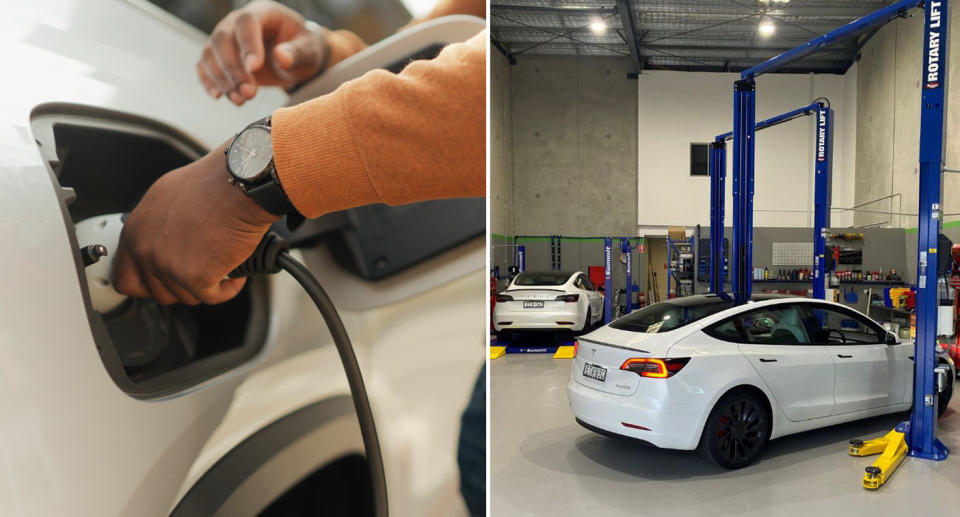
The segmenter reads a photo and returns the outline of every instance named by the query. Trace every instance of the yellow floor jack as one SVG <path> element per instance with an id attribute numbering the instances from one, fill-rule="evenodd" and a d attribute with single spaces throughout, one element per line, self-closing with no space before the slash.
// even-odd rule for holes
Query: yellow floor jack
<path id="1" fill-rule="evenodd" d="M 907 438 L 910 422 L 906 421 L 899 424 L 892 430 L 882 437 L 870 440 L 853 439 L 849 441 L 848 455 L 861 457 L 880 454 L 879 458 L 871 465 L 865 468 L 865 473 L 862 480 L 863 488 L 870 490 L 877 490 L 887 482 L 909 453 Z M 951 373 L 943 366 L 939 366 L 934 370 L 936 382 L 935 389 L 938 393 L 944 391 L 946 380 L 946 376 Z M 941 460 L 945 458 L 950 451 L 936 440 L 933 454 L 927 459 Z M 937 397 L 931 397 L 926 405 L 935 409 L 938 405 Z"/>
<path id="2" fill-rule="evenodd" d="M 903 422 L 882 437 L 866 441 L 857 439 L 850 440 L 848 453 L 852 456 L 865 456 L 880 454 L 879 458 L 870 466 L 866 467 L 862 482 L 864 488 L 871 490 L 877 490 L 886 483 L 908 454 L 908 447 L 906 441 L 906 433 L 909 423 Z"/>

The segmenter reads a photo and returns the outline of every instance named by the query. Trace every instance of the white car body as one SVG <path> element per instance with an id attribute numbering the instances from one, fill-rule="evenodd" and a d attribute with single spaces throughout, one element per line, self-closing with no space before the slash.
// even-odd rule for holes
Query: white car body
<path id="1" fill-rule="evenodd" d="M 582 423 L 605 432 L 635 438 L 663 448 L 690 450 L 698 447 L 708 416 L 721 397 L 737 387 L 761 393 L 769 405 L 772 426 L 768 437 L 773 438 L 873 416 L 907 410 L 912 405 L 913 343 L 843 344 L 766 344 L 733 342 L 710 336 L 703 330 L 752 311 L 802 305 L 808 307 L 837 309 L 845 314 L 860 314 L 839 304 L 803 298 L 777 298 L 735 306 L 680 327 L 660 333 L 647 333 L 619 330 L 608 325 L 580 338 L 568 385 L 568 396 L 574 416 Z M 628 358 L 689 358 L 689 362 L 669 378 L 648 378 L 620 368 Z M 584 367 L 589 364 L 607 368 L 604 382 L 584 376 Z M 887 332 L 872 321 L 878 332 Z"/>
<path id="2" fill-rule="evenodd" d="M 564 330 L 581 331 L 586 330 L 602 320 L 604 297 L 597 292 L 587 276 L 580 271 L 572 273 L 521 273 L 511 281 L 506 290 L 500 293 L 493 312 L 493 322 L 496 332 L 506 332 L 530 330 Z M 517 284 L 524 281 L 525 275 L 567 275 L 566 281 L 558 285 Z M 558 301 L 558 296 L 576 295 L 578 299 L 574 302 Z M 509 295 L 513 300 L 498 301 Z"/>
<path id="3" fill-rule="evenodd" d="M 144 0 L 45 0 L 5 3 L 0 18 L 0 67 L 8 71 L 0 91 L 0 259 L 0 516 L 254 515 L 305 477 L 341 458 L 362 456 L 363 447 L 345 379 L 329 334 L 309 298 L 288 275 L 275 275 L 260 282 L 269 311 L 260 315 L 264 341 L 249 357 L 205 378 L 149 395 L 127 392 L 105 366 L 115 351 L 98 349 L 98 325 L 88 312 L 89 301 L 67 204 L 69 196 L 56 185 L 56 150 L 50 148 L 51 120 L 87 123 L 105 110 L 126 114 L 128 119 L 103 123 L 149 133 L 162 126 L 175 135 L 173 148 L 216 147 L 244 126 L 288 102 L 286 93 L 266 88 L 241 108 L 208 97 L 196 78 L 195 67 L 206 36 Z M 367 281 L 340 266 L 326 243 L 296 253 L 330 293 L 350 333 L 370 396 L 384 457 L 391 512 L 395 515 L 447 516 L 467 514 L 460 495 L 456 451 L 461 416 L 483 362 L 482 336 L 486 303 L 476 295 L 486 285 L 484 237 L 478 236 L 383 280 Z M 353 77 L 384 62 L 424 45 L 465 40 L 483 28 L 482 19 L 457 17 L 419 26 L 338 65 L 338 77 Z M 327 91 L 336 86 L 323 76 L 318 80 Z M 251 443 L 260 447 L 261 457 L 251 453 Z"/>

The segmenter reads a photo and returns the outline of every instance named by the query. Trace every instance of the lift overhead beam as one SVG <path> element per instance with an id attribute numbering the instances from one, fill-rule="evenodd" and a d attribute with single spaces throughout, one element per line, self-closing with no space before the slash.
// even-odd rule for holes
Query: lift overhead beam
<path id="1" fill-rule="evenodd" d="M 826 247 L 825 230 L 830 224 L 833 130 L 833 111 L 829 106 L 829 101 L 819 99 L 810 104 L 755 123 L 755 131 L 771 128 L 804 116 L 816 115 L 817 136 L 814 140 L 814 170 L 815 178 L 814 201 L 813 252 L 812 262 L 813 268 L 813 298 L 825 299 L 826 289 L 825 278 L 825 251 Z M 710 201 L 711 246 L 710 271 L 710 292 L 722 292 L 724 287 L 723 254 L 723 230 L 724 226 L 726 161 L 725 142 L 733 138 L 732 131 L 717 136 L 711 148 L 709 169 L 711 194 Z"/>

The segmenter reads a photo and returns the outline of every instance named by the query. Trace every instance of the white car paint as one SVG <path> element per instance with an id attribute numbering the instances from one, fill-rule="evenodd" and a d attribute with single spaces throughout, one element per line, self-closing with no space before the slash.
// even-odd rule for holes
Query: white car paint
<path id="1" fill-rule="evenodd" d="M 285 274 L 271 278 L 268 343 L 256 358 L 229 372 L 180 393 L 153 400 L 139 400 L 120 390 L 104 369 L 84 307 L 84 297 L 56 187 L 31 131 L 31 111 L 43 103 L 73 103 L 132 114 L 174 126 L 211 149 L 242 127 L 287 102 L 287 95 L 275 89 L 260 89 L 256 99 L 239 108 L 207 97 L 196 78 L 194 67 L 204 41 L 204 35 L 143 0 L 42 0 L 4 3 L 0 20 L 0 65 L 17 78 L 0 82 L 0 240 L 6 244 L 0 259 L 0 465 L 0 515 L 37 516 L 64 515 L 90 516 L 167 515 L 204 474 L 236 445 L 301 408 L 350 394 L 330 338 L 310 300 Z M 476 295 L 486 285 L 484 239 L 478 238 L 385 280 L 368 283 L 337 265 L 323 246 L 299 254 L 340 308 L 357 353 L 371 399 L 384 454 L 391 510 L 396 515 L 466 515 L 459 493 L 455 458 L 460 416 L 483 360 L 482 338 L 486 303 Z M 323 437 L 324 450 L 290 450 L 285 453 L 323 461 L 361 450 L 355 419 L 318 421 L 314 434 Z M 245 482 L 272 489 L 295 483 L 306 471 L 269 471 L 269 465 Z M 253 515 L 264 502 L 239 489 L 225 507 L 228 515 Z M 471 33 L 459 19 L 461 40 L 482 29 L 483 22 L 474 18 Z M 440 21 L 411 29 L 416 32 L 444 29 Z M 370 57 L 368 52 L 343 67 Z"/>
<path id="2" fill-rule="evenodd" d="M 584 331 L 603 319 L 603 295 L 598 293 L 586 275 L 580 271 L 571 273 L 562 285 L 521 285 L 516 282 L 521 276 L 535 273 L 522 273 L 512 280 L 499 296 L 509 296 L 513 300 L 496 302 L 493 313 L 493 323 L 496 331 L 501 332 L 532 330 L 563 330 Z M 558 296 L 577 295 L 579 299 L 575 302 L 557 301 Z M 530 308 L 531 303 L 539 305 Z M 591 316 L 587 322 L 588 310 Z"/>
<path id="3" fill-rule="evenodd" d="M 659 447 L 690 450 L 697 447 L 708 415 L 719 399 L 734 387 L 748 386 L 761 391 L 770 403 L 772 415 L 771 438 L 883 414 L 903 411 L 911 407 L 913 370 L 913 343 L 862 345 L 803 345 L 743 344 L 721 340 L 704 333 L 704 329 L 729 317 L 757 309 L 788 304 L 812 304 L 851 310 L 841 305 L 803 298 L 787 298 L 753 302 L 728 309 L 676 329 L 660 333 L 641 333 L 615 329 L 608 325 L 580 338 L 567 389 L 571 408 L 576 418 L 594 427 L 613 433 L 643 440 Z M 667 378 L 648 378 L 619 368 L 625 361 L 634 357 L 669 358 L 691 358 L 677 374 Z M 584 366 L 589 363 L 608 368 L 604 382 L 583 376 Z M 640 425 L 649 430 L 640 430 L 624 424 Z"/>

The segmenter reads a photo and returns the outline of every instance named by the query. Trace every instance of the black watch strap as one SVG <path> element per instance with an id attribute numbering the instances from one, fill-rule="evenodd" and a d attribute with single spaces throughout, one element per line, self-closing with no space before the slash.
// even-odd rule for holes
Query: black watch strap
<path id="1" fill-rule="evenodd" d="M 247 195 L 255 201 L 264 209 L 274 215 L 281 216 L 292 213 L 297 213 L 296 209 L 287 197 L 278 183 L 271 181 L 267 181 L 259 185 L 247 187 L 246 191 Z"/>
<path id="2" fill-rule="evenodd" d="M 296 209 L 278 184 L 272 181 L 268 181 L 260 185 L 253 187 L 247 187 L 246 194 L 260 206 L 270 213 L 281 217 L 286 216 L 286 225 L 289 231 L 294 231 L 305 221 L 305 217 Z"/>

